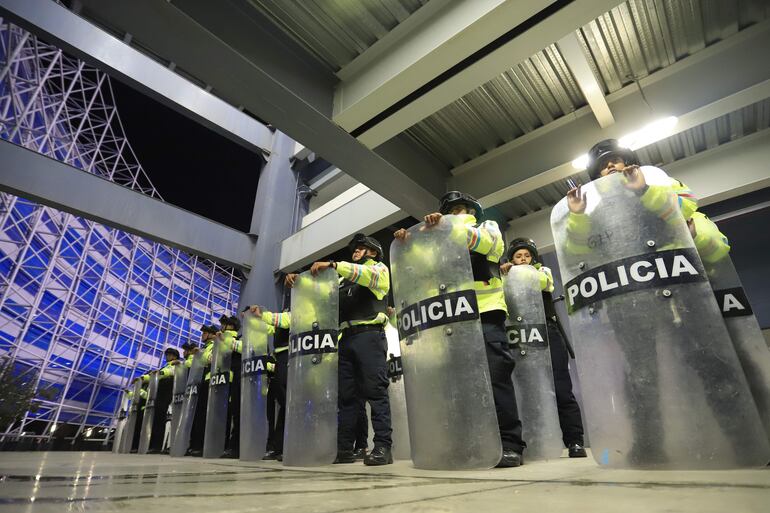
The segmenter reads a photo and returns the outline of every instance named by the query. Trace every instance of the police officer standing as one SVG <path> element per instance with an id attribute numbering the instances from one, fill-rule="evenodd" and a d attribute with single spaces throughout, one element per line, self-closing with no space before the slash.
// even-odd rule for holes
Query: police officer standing
<path id="1" fill-rule="evenodd" d="M 167 411 L 172 399 L 174 366 L 174 362 L 180 359 L 180 355 L 177 349 L 169 347 L 164 352 L 166 365 L 157 371 L 159 378 L 155 401 L 154 415 L 150 441 L 148 450 L 148 454 L 159 454 L 162 448 L 167 418 Z M 149 383 L 149 374 L 146 380 Z"/>
<path id="2" fill-rule="evenodd" d="M 484 340 L 503 450 L 503 455 L 497 467 L 519 467 L 523 462 L 522 454 L 526 445 L 522 438 L 522 426 L 519 416 L 511 374 L 516 363 L 510 351 L 504 326 L 507 312 L 499 266 L 505 247 L 502 235 L 496 222 L 492 221 L 477 223 L 476 216 L 481 217 L 484 211 L 478 201 L 470 195 L 455 190 L 444 195 L 440 202 L 439 212 L 428 214 L 424 219 L 426 226 L 437 225 L 442 216 L 449 214 L 462 216 L 466 227 L 466 239 L 470 257 Z M 396 239 L 404 240 L 408 234 L 404 228 L 394 233 Z"/>
<path id="3" fill-rule="evenodd" d="M 190 439 L 190 445 L 186 455 L 191 456 L 202 456 L 206 419 L 208 396 L 208 387 L 206 381 L 199 387 L 199 391 Z M 207 382 L 210 371 L 210 363 L 214 340 L 218 331 L 216 327 L 212 325 L 205 325 L 201 327 L 203 348 L 203 357 L 205 364 L 204 375 Z M 184 363 L 189 367 L 192 361 L 191 357 Z M 198 348 L 192 354 L 194 355 Z"/>
<path id="4" fill-rule="evenodd" d="M 268 363 L 268 371 L 271 373 L 268 386 L 268 408 L 267 412 L 269 429 L 266 453 L 262 460 L 275 460 L 282 461 L 288 376 L 288 355 L 289 333 L 291 314 L 287 309 L 279 313 L 266 311 L 257 305 L 253 305 L 248 308 L 252 314 L 262 319 L 267 326 L 268 335 L 273 335 L 273 343 L 272 366 Z M 273 413 L 271 413 L 271 400 L 273 403 Z"/>
<path id="5" fill-rule="evenodd" d="M 387 344 L 384 327 L 387 322 L 387 295 L 390 289 L 390 275 L 387 266 L 382 262 L 383 254 L 382 246 L 376 239 L 357 233 L 348 245 L 353 262 L 316 262 L 310 267 L 311 274 L 315 275 L 328 268 L 334 268 L 340 277 L 339 294 L 340 300 L 339 315 L 341 335 L 338 352 L 339 360 L 339 401 L 340 409 L 338 433 L 338 454 L 335 463 L 355 463 L 355 458 L 353 450 L 360 405 L 360 394 L 370 405 L 374 438 L 374 449 L 364 457 L 364 465 L 384 465 L 393 463 L 391 451 L 392 435 L 387 372 Z M 286 280 L 289 285 L 293 285 L 294 275 L 289 275 Z"/>
<path id="6" fill-rule="evenodd" d="M 559 321 L 553 299 L 554 283 L 551 270 L 541 264 L 536 243 L 532 239 L 518 238 L 511 242 L 507 254 L 508 262 L 501 265 L 501 270 L 505 275 L 513 265 L 533 265 L 540 273 L 540 279 L 552 365 L 558 414 L 563 442 L 570 458 L 581 458 L 587 456 L 584 446 L 584 432 L 580 407 L 573 393 L 573 387 L 569 369 L 569 357 L 574 358 L 574 353 L 564 330 Z"/>

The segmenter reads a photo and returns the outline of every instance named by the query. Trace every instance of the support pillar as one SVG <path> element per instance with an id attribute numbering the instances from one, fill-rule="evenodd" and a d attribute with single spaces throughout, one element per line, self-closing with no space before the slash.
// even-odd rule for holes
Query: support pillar
<path id="1" fill-rule="evenodd" d="M 260 175 L 253 213 L 250 232 L 258 235 L 250 270 L 246 278 L 242 283 L 238 307 L 239 311 L 249 304 L 259 304 L 272 311 L 281 311 L 283 285 L 275 280 L 279 265 L 281 242 L 292 233 L 297 210 L 297 177 L 291 166 L 291 160 L 295 147 L 295 141 L 277 130 L 273 136 L 270 156 Z"/>

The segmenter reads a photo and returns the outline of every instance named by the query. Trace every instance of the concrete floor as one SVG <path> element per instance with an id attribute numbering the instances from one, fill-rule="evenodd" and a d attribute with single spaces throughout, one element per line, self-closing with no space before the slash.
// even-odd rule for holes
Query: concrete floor
<path id="1" fill-rule="evenodd" d="M 40 453 L 0 452 L 0 512 L 114 511 L 152 513 L 238 512 L 245 511 L 340 512 L 375 510 L 379 513 L 466 511 L 477 513 L 492 513 L 497 511 L 650 513 L 655 512 L 741 513 L 770 511 L 770 469 L 719 471 L 628 471 L 599 469 L 591 458 L 534 463 L 515 469 L 452 472 L 416 470 L 409 461 L 378 468 L 365 467 L 361 463 L 310 469 L 286 469 L 276 462 L 244 463 L 231 460 L 172 459 L 166 456 L 147 456 L 65 452 Z"/>

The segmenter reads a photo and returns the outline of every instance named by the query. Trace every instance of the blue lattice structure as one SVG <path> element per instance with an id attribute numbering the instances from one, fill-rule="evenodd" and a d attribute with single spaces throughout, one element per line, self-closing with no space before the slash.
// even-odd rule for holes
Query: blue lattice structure
<path id="1" fill-rule="evenodd" d="M 164 348 L 199 338 L 199 325 L 212 322 L 223 313 L 232 313 L 239 294 L 239 281 L 234 272 L 213 262 L 4 192 L 0 197 L 0 358 L 10 358 L 16 374 L 34 382 L 38 389 L 55 391 L 54 397 L 40 398 L 42 408 L 10 426 L 0 426 L 0 435 L 49 437 L 64 422 L 90 434 L 93 426 L 109 427 L 113 421 L 120 393 L 134 378 L 160 365 Z M 107 76 L 21 29 L 0 18 L 0 137 L 140 192 L 162 199 L 144 172 L 124 135 Z"/>

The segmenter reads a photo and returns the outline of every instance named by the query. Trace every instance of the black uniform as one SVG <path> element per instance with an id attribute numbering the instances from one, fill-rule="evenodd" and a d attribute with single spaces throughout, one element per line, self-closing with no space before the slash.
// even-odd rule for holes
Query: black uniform
<path id="1" fill-rule="evenodd" d="M 388 448 L 392 446 L 390 408 L 388 392 L 387 361 L 387 343 L 383 324 L 365 324 L 344 328 L 339 344 L 339 406 L 340 410 L 338 438 L 338 450 L 343 451 L 352 451 L 356 437 L 356 428 L 360 415 L 361 397 L 370 403 L 375 446 Z M 367 288 L 343 278 L 340 285 L 340 323 L 352 321 L 372 320 L 385 313 L 387 305 L 386 298 L 379 299 Z"/>

